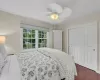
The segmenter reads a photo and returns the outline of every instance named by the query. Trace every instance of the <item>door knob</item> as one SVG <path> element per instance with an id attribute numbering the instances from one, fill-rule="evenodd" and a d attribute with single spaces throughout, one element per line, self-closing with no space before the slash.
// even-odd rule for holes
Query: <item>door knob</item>
<path id="1" fill-rule="evenodd" d="M 95 49 L 92 50 L 95 51 Z"/>

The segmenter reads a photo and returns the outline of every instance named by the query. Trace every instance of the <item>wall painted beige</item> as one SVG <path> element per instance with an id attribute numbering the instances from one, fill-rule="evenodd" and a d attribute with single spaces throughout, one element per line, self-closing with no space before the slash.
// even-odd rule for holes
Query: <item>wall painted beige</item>
<path id="1" fill-rule="evenodd" d="M 50 35 L 52 39 L 52 34 L 51 30 L 53 29 L 53 26 L 50 24 L 43 22 L 39 21 L 29 18 L 27 18 L 15 15 L 11 14 L 6 12 L 0 11 L 0 35 L 5 35 L 6 37 L 6 44 L 10 45 L 16 52 L 17 53 L 19 53 L 21 51 L 20 40 L 21 36 L 20 38 L 20 23 L 31 24 L 29 25 L 34 25 L 46 28 L 50 28 L 51 35 Z M 50 41 L 50 47 L 52 47 L 52 41 Z"/>

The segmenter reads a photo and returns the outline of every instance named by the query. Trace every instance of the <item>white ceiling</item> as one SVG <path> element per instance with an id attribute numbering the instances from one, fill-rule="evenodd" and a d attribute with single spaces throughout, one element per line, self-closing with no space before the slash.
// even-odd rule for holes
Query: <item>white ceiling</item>
<path id="1" fill-rule="evenodd" d="M 59 23 L 63 21 L 63 19 L 61 20 L 59 20 L 55 22 L 49 19 L 44 13 L 46 12 L 46 8 L 47 8 L 49 4 L 57 2 L 55 3 L 57 3 L 64 7 L 66 6 L 67 8 L 67 6 L 72 9 L 72 13 L 71 16 L 66 19 L 66 20 L 71 19 L 73 19 L 81 17 L 85 15 L 88 15 L 92 13 L 99 13 L 100 11 L 100 0 L 0 0 L 0 10 L 1 10 L 12 13 L 18 15 L 26 17 L 30 17 L 38 20 L 44 21 L 50 23 Z"/>

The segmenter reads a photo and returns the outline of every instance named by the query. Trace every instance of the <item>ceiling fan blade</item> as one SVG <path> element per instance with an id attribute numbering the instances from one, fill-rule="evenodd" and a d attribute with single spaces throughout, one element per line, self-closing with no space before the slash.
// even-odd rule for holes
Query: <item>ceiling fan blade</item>
<path id="1" fill-rule="evenodd" d="M 47 16 L 53 13 L 51 12 L 43 12 L 43 15 L 47 15 Z"/>
<path id="2" fill-rule="evenodd" d="M 47 12 L 44 14 L 52 14 L 52 12 Z"/>
<path id="3" fill-rule="evenodd" d="M 60 14 L 61 12 L 62 14 L 62 10 L 63 10 L 61 6 L 55 3 L 51 4 L 50 4 L 48 8 L 50 11 L 55 12 Z"/>
<path id="4" fill-rule="evenodd" d="M 64 8 L 63 12 L 60 14 L 60 17 L 63 18 L 69 17 L 71 15 L 72 11 L 70 8 Z"/>

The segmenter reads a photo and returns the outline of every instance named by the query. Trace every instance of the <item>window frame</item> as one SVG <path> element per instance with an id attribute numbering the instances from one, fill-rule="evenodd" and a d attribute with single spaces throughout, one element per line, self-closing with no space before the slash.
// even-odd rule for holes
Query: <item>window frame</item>
<path id="1" fill-rule="evenodd" d="M 37 30 L 33 28 L 34 29 L 30 28 L 21 28 L 21 37 L 22 41 L 21 39 L 22 50 L 27 51 L 27 50 L 31 50 L 39 48 L 39 47 L 38 43 L 39 45 L 38 39 L 39 41 L 38 31 L 45 31 L 47 36 L 46 38 L 40 38 L 43 39 L 47 39 L 46 47 L 48 47 L 48 39 L 49 41 L 48 36 L 49 32 L 45 30 Z M 23 36 L 23 30 L 25 29 L 29 29 L 32 30 L 30 29 L 35 30 L 35 41 L 36 39 L 35 43 L 35 45 L 36 43 L 35 48 L 31 48 L 27 49 L 29 48 L 24 49 L 23 44 L 24 37 Z M 45 47 L 40 47 L 43 48 Z M 30 37 L 30 39 L 31 39 L 31 38 Z"/>

